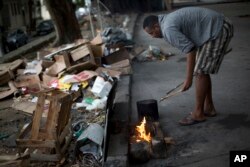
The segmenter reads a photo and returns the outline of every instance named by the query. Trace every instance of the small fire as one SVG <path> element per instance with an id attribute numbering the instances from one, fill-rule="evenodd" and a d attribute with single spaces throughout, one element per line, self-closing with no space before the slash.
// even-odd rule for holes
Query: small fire
<path id="1" fill-rule="evenodd" d="M 146 120 L 144 116 L 143 120 L 139 126 L 136 126 L 136 129 L 139 134 L 139 136 L 137 136 L 137 140 L 135 141 L 139 142 L 143 140 L 149 142 L 151 141 L 151 137 L 150 133 L 146 134 L 146 130 L 145 126 L 146 124 Z"/>

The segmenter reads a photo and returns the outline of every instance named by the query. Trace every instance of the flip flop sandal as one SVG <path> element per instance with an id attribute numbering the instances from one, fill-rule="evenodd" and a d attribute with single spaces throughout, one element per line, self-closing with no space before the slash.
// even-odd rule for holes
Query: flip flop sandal
<path id="1" fill-rule="evenodd" d="M 195 120 L 190 116 L 192 115 L 188 115 L 188 116 L 179 121 L 179 124 L 183 126 L 187 126 L 196 124 L 201 123 L 207 120 L 203 119 L 205 120 Z"/>

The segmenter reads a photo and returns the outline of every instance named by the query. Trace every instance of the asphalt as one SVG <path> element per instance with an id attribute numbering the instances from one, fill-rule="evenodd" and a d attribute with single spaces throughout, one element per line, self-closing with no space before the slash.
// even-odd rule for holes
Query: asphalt
<path id="1" fill-rule="evenodd" d="M 178 121 L 190 113 L 194 107 L 194 86 L 188 91 L 162 102 L 158 102 L 158 108 L 160 117 L 159 121 L 165 134 L 172 137 L 177 143 L 168 149 L 168 157 L 164 159 L 152 159 L 147 163 L 140 165 L 128 165 L 130 166 L 159 167 L 157 166 L 206 167 L 229 167 L 229 157 L 230 151 L 237 150 L 250 150 L 250 119 L 249 115 L 250 102 L 250 98 L 249 94 L 250 90 L 250 81 L 248 77 L 250 76 L 250 59 L 249 54 L 250 50 L 249 46 L 250 40 L 250 2 L 243 3 L 238 3 L 207 5 L 205 7 L 213 9 L 223 13 L 233 21 L 235 33 L 230 45 L 234 49 L 230 53 L 226 55 L 222 64 L 220 71 L 217 75 L 212 75 L 213 91 L 213 95 L 215 106 L 218 112 L 218 116 L 211 118 L 207 118 L 206 122 L 190 126 L 183 127 L 178 124 Z M 162 61 L 142 63 L 134 63 L 133 66 L 134 73 L 132 77 L 131 100 L 131 124 L 138 122 L 136 102 L 140 100 L 153 99 L 159 100 L 165 93 L 184 81 L 185 77 L 186 60 L 184 55 L 164 41 L 159 39 L 151 39 L 141 28 L 143 18 L 149 14 L 143 14 L 137 21 L 134 35 L 134 39 L 138 45 L 142 45 L 146 46 L 153 45 L 160 47 L 166 53 L 171 52 L 175 55 L 166 61 Z"/>

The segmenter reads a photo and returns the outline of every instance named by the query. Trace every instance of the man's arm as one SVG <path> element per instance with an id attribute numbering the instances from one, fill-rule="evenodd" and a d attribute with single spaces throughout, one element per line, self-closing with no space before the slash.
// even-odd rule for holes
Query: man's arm
<path id="1" fill-rule="evenodd" d="M 193 73 L 195 65 L 196 53 L 195 49 L 191 51 L 192 52 L 187 53 L 187 60 L 186 75 L 186 79 L 184 83 L 182 91 L 185 91 L 189 89 L 192 85 Z"/>

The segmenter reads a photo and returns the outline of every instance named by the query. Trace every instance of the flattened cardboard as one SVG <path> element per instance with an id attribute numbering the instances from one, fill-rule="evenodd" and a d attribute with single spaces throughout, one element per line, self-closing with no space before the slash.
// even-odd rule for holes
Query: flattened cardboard
<path id="1" fill-rule="evenodd" d="M 22 111 L 28 114 L 33 114 L 34 110 L 35 112 L 36 107 L 36 103 L 28 101 L 16 101 L 18 102 L 13 103 L 12 108 L 14 108 L 14 109 Z"/>
<path id="2" fill-rule="evenodd" d="M 14 103 L 13 102 L 12 108 L 14 108 L 16 110 L 23 111 L 24 113 L 32 115 L 36 108 L 37 103 L 29 101 L 18 101 Z M 45 109 L 43 113 L 42 112 L 42 117 L 47 117 L 48 113 L 47 114 L 48 109 L 45 108 L 47 107 L 44 107 Z"/>

